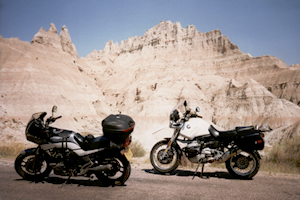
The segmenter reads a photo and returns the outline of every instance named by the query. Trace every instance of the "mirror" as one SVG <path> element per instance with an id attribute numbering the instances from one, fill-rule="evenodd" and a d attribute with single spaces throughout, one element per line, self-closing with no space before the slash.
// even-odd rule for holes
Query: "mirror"
<path id="1" fill-rule="evenodd" d="M 186 108 L 187 104 L 186 99 L 184 102 L 184 105 Z"/>
<path id="2" fill-rule="evenodd" d="M 200 108 L 198 107 L 196 107 L 196 112 L 200 112 Z"/>
<path id="3" fill-rule="evenodd" d="M 55 104 L 52 109 L 52 117 L 54 113 L 57 112 L 57 106 Z"/>

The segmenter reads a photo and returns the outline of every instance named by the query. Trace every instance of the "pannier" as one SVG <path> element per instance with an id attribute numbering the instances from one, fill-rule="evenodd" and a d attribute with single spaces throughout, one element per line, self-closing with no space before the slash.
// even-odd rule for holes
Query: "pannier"
<path id="1" fill-rule="evenodd" d="M 252 151 L 253 150 L 262 150 L 264 147 L 264 141 L 262 137 L 259 132 L 253 133 L 248 132 L 248 134 L 242 134 L 238 135 L 238 138 L 236 142 L 241 149 L 246 150 Z"/>
<path id="2" fill-rule="evenodd" d="M 102 121 L 103 132 L 104 136 L 115 143 L 119 144 L 124 143 L 124 142 L 133 130 L 135 125 L 135 124 L 134 120 L 130 117 L 126 115 L 120 114 L 114 115 L 112 114 L 110 115 Z"/>

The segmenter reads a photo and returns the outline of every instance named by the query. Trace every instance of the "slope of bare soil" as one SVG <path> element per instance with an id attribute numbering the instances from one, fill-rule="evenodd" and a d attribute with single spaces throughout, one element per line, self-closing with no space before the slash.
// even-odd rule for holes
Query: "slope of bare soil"
<path id="1" fill-rule="evenodd" d="M 222 34 L 220 30 L 202 33 L 193 26 L 188 26 L 185 30 L 178 22 L 162 21 L 156 26 L 151 28 L 142 36 L 135 36 L 119 44 L 109 41 L 103 50 L 94 51 L 85 58 L 78 58 L 77 51 L 66 26 L 62 27 L 59 34 L 54 24 L 50 24 L 50 29 L 46 31 L 42 27 L 29 43 L 15 38 L 4 39 L 0 36 L 1 53 L 0 61 L 0 136 L 2 144 L 18 142 L 25 142 L 24 132 L 25 126 L 31 115 L 36 112 L 46 111 L 50 112 L 53 105 L 58 105 L 58 115 L 63 115 L 62 119 L 58 120 L 55 126 L 80 132 L 89 132 L 95 134 L 102 134 L 101 120 L 111 113 L 121 113 L 131 115 L 136 122 L 136 127 L 133 135 L 134 139 L 139 140 L 148 151 L 154 143 L 170 133 L 167 129 L 158 134 L 152 135 L 154 131 L 163 126 L 168 126 L 168 116 L 171 109 L 180 99 L 186 99 L 193 110 L 198 105 L 201 110 L 200 114 L 210 123 L 214 123 L 221 129 L 231 129 L 237 126 L 268 123 L 274 130 L 266 138 L 269 144 L 275 143 L 288 134 L 292 136 L 299 133 L 300 107 L 298 106 L 300 91 L 299 87 L 300 69 L 298 65 L 288 67 L 284 62 L 275 57 L 269 56 L 253 57 L 240 51 L 237 45 L 230 42 L 229 38 Z"/>

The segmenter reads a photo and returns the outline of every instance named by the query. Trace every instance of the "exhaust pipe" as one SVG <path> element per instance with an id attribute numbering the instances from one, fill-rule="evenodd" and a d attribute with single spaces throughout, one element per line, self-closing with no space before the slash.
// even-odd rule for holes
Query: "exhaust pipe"
<path id="1" fill-rule="evenodd" d="M 101 165 L 91 168 L 89 168 L 89 171 L 109 171 L 113 169 L 113 168 L 112 164 L 108 164 L 106 165 Z"/>
<path id="2" fill-rule="evenodd" d="M 235 149 L 234 149 L 230 151 L 228 151 L 223 155 L 221 159 L 223 162 L 227 161 L 230 157 L 234 156 L 241 152 L 241 150 L 237 148 Z"/>

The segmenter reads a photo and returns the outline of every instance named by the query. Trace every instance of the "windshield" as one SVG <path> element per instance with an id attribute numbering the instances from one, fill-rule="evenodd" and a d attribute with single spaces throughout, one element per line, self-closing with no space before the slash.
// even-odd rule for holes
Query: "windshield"
<path id="1" fill-rule="evenodd" d="M 28 123 L 27 126 L 30 124 L 32 123 L 30 122 L 37 120 L 38 119 L 42 119 L 38 121 L 41 121 L 39 123 L 43 124 L 43 117 L 48 113 L 44 112 L 37 112 L 39 113 L 34 113 Z M 41 118 L 41 117 L 43 114 L 44 116 Z"/>
<path id="2" fill-rule="evenodd" d="M 183 106 L 183 102 L 185 101 L 181 100 L 180 100 L 175 107 L 171 110 L 170 114 L 171 114 L 176 110 L 180 111 L 179 108 L 181 106 Z"/>
<path id="3" fill-rule="evenodd" d="M 184 112 L 185 114 L 184 101 L 185 100 L 180 100 L 175 107 L 171 110 L 170 115 L 170 121 L 173 122 L 177 122 L 183 115 Z"/>
<path id="4" fill-rule="evenodd" d="M 35 113 L 32 115 L 32 119 L 37 119 L 45 112 L 38 112 L 40 113 Z"/>

